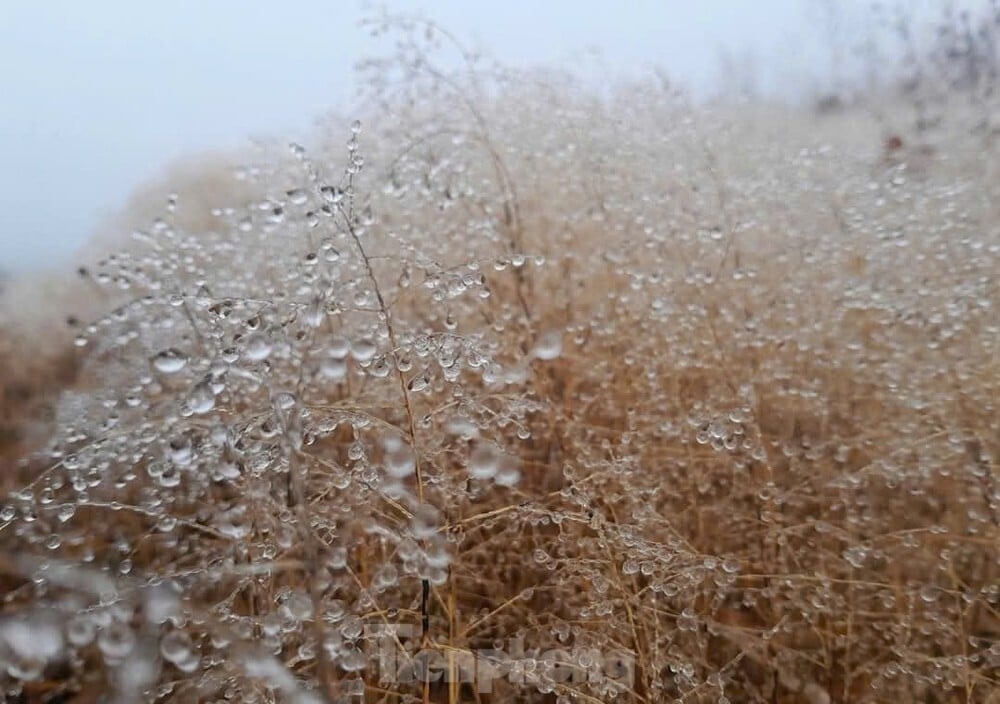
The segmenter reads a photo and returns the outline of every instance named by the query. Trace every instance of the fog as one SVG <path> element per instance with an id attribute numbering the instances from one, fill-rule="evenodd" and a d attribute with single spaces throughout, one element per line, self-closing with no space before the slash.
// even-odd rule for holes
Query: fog
<path id="1" fill-rule="evenodd" d="M 326 111 L 352 112 L 352 65 L 378 45 L 357 24 L 373 10 L 358 3 L 303 0 L 279 3 L 182 0 L 171 3 L 57 0 L 43 3 L 8 3 L 0 13 L 0 187 L 0 270 L 19 271 L 63 266 L 108 213 L 122 206 L 129 192 L 177 157 L 202 150 L 240 146 L 253 136 L 276 135 L 286 139 L 301 135 Z M 748 75 L 755 74 L 763 91 L 778 95 L 801 95 L 813 74 L 821 73 L 831 59 L 831 32 L 817 0 L 706 1 L 697 3 L 648 0 L 626 4 L 569 1 L 482 3 L 441 0 L 391 3 L 392 12 L 422 12 L 508 64 L 572 64 L 597 81 L 658 67 L 702 97 L 717 89 L 724 58 Z"/>

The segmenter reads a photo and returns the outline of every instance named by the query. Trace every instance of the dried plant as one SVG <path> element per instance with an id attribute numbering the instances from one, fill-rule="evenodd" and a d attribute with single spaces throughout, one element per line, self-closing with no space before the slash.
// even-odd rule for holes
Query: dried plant
<path id="1" fill-rule="evenodd" d="M 0 508 L 6 593 L 0 643 L 8 701 L 69 700 L 102 691 L 123 702 L 489 702 L 986 701 L 997 692 L 1000 649 L 997 318 L 998 182 L 982 164 L 982 145 L 959 131 L 922 173 L 881 159 L 877 124 L 859 137 L 804 124 L 798 132 L 773 111 L 695 109 L 653 81 L 596 93 L 569 76 L 492 68 L 433 24 L 412 18 L 383 17 L 372 28 L 398 35 L 398 55 L 366 64 L 372 95 L 364 123 L 278 154 L 263 149 L 235 170 L 231 201 L 222 187 L 208 217 L 179 196 L 123 251 L 86 272 L 109 291 L 110 310 L 80 330 L 80 379 L 61 398 L 45 463 Z M 505 651 L 509 659 L 488 688 L 466 668 L 481 665 L 487 651 Z M 386 676 L 385 647 L 400 648 L 404 666 Z M 446 70 L 441 51 L 458 52 L 462 67 Z"/>

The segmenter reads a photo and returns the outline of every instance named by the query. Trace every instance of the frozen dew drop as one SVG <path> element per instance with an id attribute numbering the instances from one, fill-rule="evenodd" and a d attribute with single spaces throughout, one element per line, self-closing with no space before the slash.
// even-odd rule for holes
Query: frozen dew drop
<path id="1" fill-rule="evenodd" d="M 279 392 L 273 395 L 272 401 L 276 409 L 283 411 L 287 411 L 293 409 L 297 402 L 297 398 L 293 393 L 287 392 Z"/>
<path id="2" fill-rule="evenodd" d="M 222 424 L 217 424 L 210 430 L 210 437 L 212 444 L 218 447 L 223 447 L 226 443 L 229 437 L 227 427 Z"/>
<path id="3" fill-rule="evenodd" d="M 308 198 L 308 194 L 304 189 L 298 188 L 294 188 L 285 192 L 289 202 L 295 205 L 301 205 L 307 202 Z"/>
<path id="4" fill-rule="evenodd" d="M 532 353 L 535 358 L 544 361 L 550 361 L 559 357 L 562 352 L 562 338 L 561 331 L 557 330 L 550 330 L 541 334 L 536 341 Z"/>
<path id="5" fill-rule="evenodd" d="M 451 557 L 448 552 L 446 540 L 441 535 L 435 534 L 430 539 L 424 557 L 427 565 L 433 568 L 445 568 L 451 563 Z"/>
<path id="6" fill-rule="evenodd" d="M 238 506 L 224 512 L 219 515 L 217 524 L 219 532 L 235 540 L 240 540 L 248 536 L 251 530 L 251 520 L 246 514 L 246 506 Z"/>
<path id="7" fill-rule="evenodd" d="M 193 414 L 205 414 L 212 410 L 215 406 L 215 397 L 210 383 L 206 382 L 202 382 L 194 387 L 187 400 L 186 407 Z"/>
<path id="8" fill-rule="evenodd" d="M 253 333 L 246 338 L 244 350 L 246 358 L 253 362 L 259 362 L 268 358 L 272 350 L 272 345 L 266 336 L 262 333 Z"/>
<path id="9" fill-rule="evenodd" d="M 855 545 L 844 550 L 843 555 L 846 561 L 853 567 L 859 569 L 863 567 L 868 556 L 868 549 L 860 545 Z"/>
<path id="10" fill-rule="evenodd" d="M 346 644 L 339 654 L 338 661 L 340 668 L 347 672 L 356 672 L 364 669 L 367 664 L 367 659 L 363 651 L 355 645 L 351 644 Z M 357 695 L 358 683 L 360 683 L 363 694 L 364 680 L 360 678 L 353 678 L 349 680 L 344 680 L 343 685 L 345 694 L 349 688 L 351 693 Z"/>
<path id="11" fill-rule="evenodd" d="M 448 570 L 442 567 L 430 567 L 423 573 L 423 577 L 433 586 L 440 586 L 447 582 L 448 576 Z"/>
<path id="12" fill-rule="evenodd" d="M 470 455 L 468 466 L 469 473 L 473 478 L 480 479 L 490 479 L 495 477 L 501 465 L 503 453 L 492 444 L 482 443 L 477 445 Z"/>
<path id="13" fill-rule="evenodd" d="M 322 324 L 326 314 L 324 299 L 320 296 L 315 296 L 306 308 L 305 315 L 305 321 L 310 327 L 317 328 Z"/>
<path id="14" fill-rule="evenodd" d="M 181 471 L 176 467 L 171 466 L 166 468 L 162 474 L 157 478 L 157 482 L 161 487 L 168 488 L 173 488 L 177 486 L 181 483 Z"/>
<path id="15" fill-rule="evenodd" d="M 338 336 L 328 339 L 326 347 L 328 356 L 333 359 L 342 360 L 347 357 L 351 350 L 351 346 L 350 341 L 343 337 Z"/>
<path id="16" fill-rule="evenodd" d="M 359 637 L 363 631 L 364 624 L 361 618 L 355 615 L 351 615 L 344 619 L 339 628 L 340 633 L 346 638 L 350 639 L 354 639 Z"/>
<path id="17" fill-rule="evenodd" d="M 241 474 L 239 465 L 235 462 L 228 460 L 220 462 L 216 470 L 216 474 L 219 479 L 226 480 L 233 480 L 239 478 Z"/>
<path id="18" fill-rule="evenodd" d="M 188 674 L 196 672 L 201 664 L 201 659 L 196 651 L 191 651 L 190 656 L 173 664 L 182 672 Z"/>
<path id="19" fill-rule="evenodd" d="M 368 373 L 375 378 L 385 378 L 392 372 L 392 366 L 385 356 L 379 356 L 368 368 Z"/>
<path id="20" fill-rule="evenodd" d="M 350 347 L 350 353 L 355 360 L 361 363 L 370 362 L 374 357 L 377 351 L 374 341 L 369 338 L 360 338 L 352 343 Z"/>
<path id="21" fill-rule="evenodd" d="M 46 663 L 42 660 L 15 656 L 6 663 L 6 673 L 15 680 L 23 682 L 29 682 L 42 679 L 43 674 Z"/>
<path id="22" fill-rule="evenodd" d="M 343 569 L 347 564 L 348 555 L 347 550 L 343 547 L 339 546 L 331 549 L 328 561 L 328 565 L 331 569 L 338 570 Z"/>
<path id="23" fill-rule="evenodd" d="M 405 443 L 400 442 L 397 446 L 387 451 L 385 459 L 385 465 L 386 473 L 393 478 L 400 479 L 410 476 L 414 473 L 416 465 L 416 456 L 412 449 Z"/>
<path id="24" fill-rule="evenodd" d="M 922 587 L 919 593 L 921 600 L 926 603 L 932 603 L 938 600 L 941 590 L 936 585 L 928 584 Z"/>
<path id="25" fill-rule="evenodd" d="M 168 533 L 176 529 L 177 521 L 175 517 L 168 514 L 159 518 L 156 525 L 157 530 L 164 533 Z"/>
<path id="26" fill-rule="evenodd" d="M 174 464 L 182 467 L 190 464 L 194 457 L 194 450 L 190 439 L 187 436 L 181 435 L 170 440 L 168 444 L 168 455 L 170 459 Z M 154 465 L 152 464 L 146 467 L 151 476 L 161 476 L 165 470 L 162 466 L 157 465 L 154 470 Z"/>
<path id="27" fill-rule="evenodd" d="M 0 624 L 0 643 L 5 651 L 5 656 L 13 655 L 17 665 L 34 670 L 34 665 L 42 666 L 60 655 L 64 647 L 64 632 L 59 622 L 42 613 L 36 613 L 27 616 L 11 618 Z M 21 676 L 21 679 L 35 679 Z"/>
<path id="28" fill-rule="evenodd" d="M 324 260 L 329 263 L 337 262 L 341 256 L 339 251 L 334 247 L 332 243 L 327 243 L 321 246 L 321 251 L 322 251 Z"/>
<path id="29" fill-rule="evenodd" d="M 86 613 L 74 615 L 66 624 L 66 637 L 70 644 L 77 647 L 85 646 L 89 644 L 93 641 L 97 631 L 97 626 L 92 618 Z"/>
<path id="30" fill-rule="evenodd" d="M 106 658 L 113 661 L 120 661 L 129 655 L 134 649 L 136 638 L 134 633 L 128 625 L 119 621 L 114 621 L 103 629 L 97 639 L 99 649 Z"/>
<path id="31" fill-rule="evenodd" d="M 417 393 L 423 391 L 429 387 L 430 381 L 426 374 L 419 374 L 410 380 L 407 385 L 409 391 Z"/>
<path id="32" fill-rule="evenodd" d="M 167 580 L 158 583 L 148 588 L 144 594 L 144 614 L 147 622 L 153 624 L 163 624 L 170 618 L 175 616 L 180 612 L 181 602 L 180 598 L 181 590 L 178 582 Z"/>
<path id="33" fill-rule="evenodd" d="M 515 459 L 507 455 L 503 460 L 495 475 L 494 480 L 495 484 L 499 486 L 510 487 L 516 486 L 519 482 L 521 478 L 521 472 Z"/>
<path id="34" fill-rule="evenodd" d="M 283 609 L 291 619 L 297 622 L 302 622 L 312 620 L 314 611 L 312 599 L 305 593 L 300 591 L 296 591 L 289 594 L 285 599 L 283 605 Z"/>
<path id="35" fill-rule="evenodd" d="M 397 370 L 405 373 L 411 370 L 413 366 L 412 360 L 408 353 L 397 358 L 396 362 L 396 366 Z"/>
<path id="36" fill-rule="evenodd" d="M 175 665 L 182 663 L 191 659 L 194 652 L 194 646 L 190 637 L 185 632 L 176 630 L 168 633 L 163 636 L 160 642 L 160 653 L 165 660 Z"/>
<path id="37" fill-rule="evenodd" d="M 180 371 L 186 366 L 188 359 L 184 354 L 175 348 L 168 348 L 156 354 L 153 358 L 153 366 L 160 372 L 164 374 L 174 374 Z"/>
<path id="38" fill-rule="evenodd" d="M 396 585 L 398 578 L 398 571 L 396 567 L 390 563 L 381 567 L 376 573 L 373 580 L 373 583 L 377 591 L 383 591 Z"/>
<path id="39" fill-rule="evenodd" d="M 344 359 L 341 357 L 328 356 L 320 360 L 320 373 L 325 377 L 332 380 L 339 381 L 345 378 L 347 371 L 347 366 Z"/>
<path id="40" fill-rule="evenodd" d="M 440 515 L 436 508 L 428 504 L 423 504 L 414 511 L 411 523 L 411 527 L 414 537 L 418 539 L 424 539 L 432 537 L 436 534 L 440 519 Z"/>
<path id="41" fill-rule="evenodd" d="M 364 447 L 360 443 L 354 442 L 348 449 L 348 458 L 353 461 L 359 461 L 364 457 L 365 453 Z"/>

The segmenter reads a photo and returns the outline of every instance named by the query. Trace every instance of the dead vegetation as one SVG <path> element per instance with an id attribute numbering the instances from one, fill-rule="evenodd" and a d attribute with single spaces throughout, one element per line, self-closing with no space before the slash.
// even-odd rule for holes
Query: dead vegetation
<path id="1" fill-rule="evenodd" d="M 0 514 L 8 584 L 0 651 L 14 702 L 112 692 L 118 701 L 625 702 L 986 702 L 996 695 L 1000 657 L 997 315 L 998 185 L 980 134 L 941 129 L 918 172 L 880 122 L 854 109 L 818 120 L 775 108 L 697 109 L 651 82 L 599 97 L 565 76 L 437 70 L 433 60 L 439 29 L 405 21 L 399 56 L 371 64 L 375 108 L 364 124 L 281 154 L 257 154 L 233 169 L 234 186 L 209 205 L 173 196 L 125 251 L 90 269 L 88 279 L 111 290 L 91 324 L 82 326 L 81 374 L 55 410 L 54 432 L 32 478 L 10 494 Z M 466 670 L 488 649 L 508 654 L 488 690 Z M 394 675 L 378 657 L 408 647 Z"/>

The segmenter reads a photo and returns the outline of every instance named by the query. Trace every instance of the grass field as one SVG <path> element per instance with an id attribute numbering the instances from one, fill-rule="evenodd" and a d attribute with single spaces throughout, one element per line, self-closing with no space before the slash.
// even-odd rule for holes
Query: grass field
<path id="1" fill-rule="evenodd" d="M 110 231 L 136 232 L 111 255 L 65 283 L 19 282 L 4 295 L 1 450 L 10 492 L 0 511 L 4 597 L 0 644 L 9 702 L 126 702 L 461 702 L 995 702 L 1000 688 L 1000 438 L 997 291 L 1000 224 L 996 133 L 981 128 L 982 104 L 954 99 L 935 128 L 916 130 L 908 103 L 887 100 L 823 112 L 760 104 L 694 106 L 656 81 L 594 91 L 558 73 L 444 74 L 428 63 L 398 75 L 384 69 L 363 124 L 332 120 L 310 145 L 268 148 L 179 168 L 139 195 Z"/>

